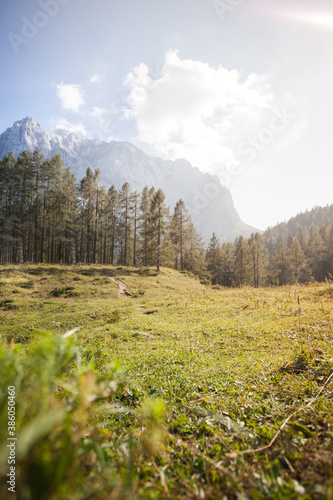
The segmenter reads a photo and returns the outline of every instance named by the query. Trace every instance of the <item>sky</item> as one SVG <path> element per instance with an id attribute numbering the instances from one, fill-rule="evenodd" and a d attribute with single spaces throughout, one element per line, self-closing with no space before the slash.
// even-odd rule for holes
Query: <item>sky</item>
<path id="1" fill-rule="evenodd" d="M 244 222 L 262 230 L 307 209 L 332 203 L 333 167 L 332 135 L 333 99 L 333 1 L 327 0 L 19 0 L 0 4 L 0 61 L 2 70 L 0 81 L 0 133 L 25 116 L 31 116 L 47 130 L 69 129 L 89 139 L 128 141 L 150 154 L 170 159 L 184 158 L 205 172 L 217 175 L 231 192 L 236 208 Z"/>

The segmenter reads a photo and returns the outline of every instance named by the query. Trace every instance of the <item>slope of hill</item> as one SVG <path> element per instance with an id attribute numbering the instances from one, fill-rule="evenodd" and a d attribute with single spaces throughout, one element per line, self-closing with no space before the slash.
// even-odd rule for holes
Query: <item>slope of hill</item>
<path id="1" fill-rule="evenodd" d="M 300 213 L 286 222 L 280 223 L 266 230 L 263 235 L 267 245 L 271 251 L 275 250 L 280 242 L 287 242 L 289 238 L 295 237 L 300 230 L 306 236 L 311 227 L 314 232 L 318 232 L 321 227 L 329 227 L 333 222 L 333 204 L 322 207 L 315 207 L 311 210 Z"/>
<path id="2" fill-rule="evenodd" d="M 127 181 L 135 189 L 141 191 L 145 185 L 161 187 L 165 193 L 167 204 L 173 207 L 181 197 L 188 208 L 194 224 L 204 241 L 208 241 L 214 231 L 221 241 L 230 241 L 240 235 L 247 237 L 257 230 L 242 221 L 236 210 L 229 190 L 219 182 L 218 177 L 203 173 L 184 159 L 172 161 L 150 156 L 129 143 L 113 141 L 109 143 L 97 139 L 91 140 L 84 139 L 73 133 L 63 130 L 57 130 L 53 132 L 46 131 L 32 118 L 28 117 L 17 122 L 0 135 L 0 158 L 12 151 L 16 157 L 24 150 L 32 151 L 38 147 L 46 158 L 60 153 L 66 166 L 70 166 L 72 171 L 79 180 L 83 177 L 88 166 L 100 169 L 102 182 L 109 186 L 113 184 L 118 189 Z"/>
<path id="3" fill-rule="evenodd" d="M 0 290 L 0 335 L 8 346 L 1 346 L 0 371 L 1 435 L 8 435 L 9 388 L 15 387 L 17 450 L 20 454 L 16 465 L 17 489 L 21 498 L 88 498 L 92 500 L 149 499 L 163 500 L 220 499 L 331 499 L 332 483 L 333 410 L 332 389 L 333 352 L 331 323 L 328 301 L 332 296 L 332 283 L 300 287 L 302 307 L 300 313 L 294 285 L 256 290 L 246 287 L 230 290 L 207 287 L 183 273 L 164 268 L 158 273 L 152 268 L 126 268 L 96 265 L 57 266 L 49 265 L 0 266 L 1 285 Z M 12 498 L 7 494 L 9 441 L 0 444 L 0 498 Z M 119 279 L 127 285 L 128 298 L 117 298 L 117 285 L 110 278 Z"/>

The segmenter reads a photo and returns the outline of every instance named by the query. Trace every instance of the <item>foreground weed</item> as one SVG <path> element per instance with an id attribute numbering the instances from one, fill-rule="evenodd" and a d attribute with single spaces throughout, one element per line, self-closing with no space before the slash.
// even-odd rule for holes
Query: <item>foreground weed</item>
<path id="1" fill-rule="evenodd" d="M 116 494 L 115 498 L 126 498 L 127 485 L 121 482 L 119 468 L 124 461 L 118 457 L 118 469 L 110 459 L 111 455 L 118 452 L 113 448 L 112 435 L 104 430 L 96 420 L 95 414 L 103 415 L 119 411 L 118 407 L 113 404 L 116 394 L 122 391 L 121 372 L 119 362 L 109 365 L 103 376 L 98 375 L 93 366 L 84 365 L 81 360 L 81 352 L 71 332 L 59 338 L 47 332 L 39 331 L 38 335 L 25 351 L 16 344 L 12 349 L 0 347 L 0 369 L 1 391 L 0 396 L 1 436 L 7 436 L 7 409 L 8 387 L 15 388 L 16 408 L 15 437 L 17 436 L 15 454 L 15 485 L 17 498 L 27 499 L 74 498 L 108 498 L 111 491 Z M 7 481 L 8 463 L 8 449 L 5 438 L 0 449 L 1 498 L 9 498 Z M 159 402 L 150 401 L 141 411 L 146 412 L 146 407 L 151 413 L 146 419 L 151 430 L 144 438 L 151 443 L 156 437 L 155 424 L 156 414 L 160 415 Z"/>

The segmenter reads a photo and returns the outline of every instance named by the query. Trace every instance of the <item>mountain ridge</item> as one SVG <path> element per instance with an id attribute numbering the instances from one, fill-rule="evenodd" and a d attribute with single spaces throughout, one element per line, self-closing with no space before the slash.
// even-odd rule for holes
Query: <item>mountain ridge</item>
<path id="1" fill-rule="evenodd" d="M 0 158 L 12 151 L 15 157 L 25 150 L 32 151 L 38 147 L 46 159 L 60 153 L 65 166 L 69 166 L 79 181 L 84 176 L 88 166 L 101 171 L 101 181 L 108 186 L 113 185 L 118 189 L 127 181 L 136 190 L 141 191 L 146 184 L 150 187 L 162 188 L 165 193 L 167 204 L 173 207 L 178 200 L 182 198 L 188 209 L 197 230 L 201 235 L 204 241 L 208 242 L 214 231 L 221 241 L 231 241 L 240 235 L 247 237 L 257 230 L 242 221 L 234 205 L 230 191 L 222 185 L 217 176 L 204 173 L 184 159 L 173 160 L 165 160 L 158 157 L 150 156 L 129 142 L 121 142 L 115 141 L 107 142 L 96 139 L 85 139 L 74 133 L 63 129 L 59 129 L 55 131 L 46 131 L 30 116 L 16 122 L 0 135 Z"/>

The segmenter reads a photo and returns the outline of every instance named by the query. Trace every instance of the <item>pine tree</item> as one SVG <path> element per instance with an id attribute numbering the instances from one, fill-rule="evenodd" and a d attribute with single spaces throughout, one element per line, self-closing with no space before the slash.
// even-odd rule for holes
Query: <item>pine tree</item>
<path id="1" fill-rule="evenodd" d="M 79 213 L 78 190 L 75 177 L 73 173 L 71 173 L 69 168 L 65 168 L 62 173 L 58 189 L 59 195 L 61 198 L 60 206 L 62 207 L 60 212 L 61 220 L 60 226 L 61 228 L 61 238 L 63 243 L 62 256 L 62 261 L 66 264 L 71 264 L 76 260 L 76 254 L 77 242 L 79 231 Z M 59 206 L 59 201 L 56 205 Z"/>
<path id="2" fill-rule="evenodd" d="M 284 285 L 291 282 L 292 278 L 292 263 L 288 249 L 285 243 L 281 242 L 278 247 L 275 255 L 273 258 L 273 275 L 276 280 L 278 285 Z"/>
<path id="3" fill-rule="evenodd" d="M 303 229 L 300 227 L 299 226 L 296 236 L 300 244 L 301 248 L 303 252 L 304 253 L 306 249 L 306 243 Z"/>
<path id="4" fill-rule="evenodd" d="M 15 178 L 16 160 L 11 152 L 9 155 L 4 157 L 2 161 L 0 161 L 0 231 L 1 235 L 0 242 L 1 261 L 6 262 L 15 262 L 15 258 L 13 256 L 13 244 L 15 237 L 15 222 L 16 224 L 15 215 L 15 183 L 12 182 Z"/>
<path id="5" fill-rule="evenodd" d="M 263 237 L 258 233 L 255 234 L 253 233 L 248 241 L 249 241 L 250 256 L 251 264 L 251 269 L 253 278 L 252 285 L 256 288 L 264 284 L 267 272 L 268 252 Z"/>
<path id="6" fill-rule="evenodd" d="M 131 234 L 132 208 L 132 198 L 129 183 L 125 182 L 123 185 L 119 193 L 119 222 L 120 246 L 120 263 L 126 266 L 129 265 L 130 256 L 131 252 L 131 245 L 132 241 Z"/>
<path id="7" fill-rule="evenodd" d="M 220 265 L 221 275 L 219 283 L 220 284 L 226 287 L 232 287 L 234 283 L 234 248 L 232 243 L 223 243 L 221 248 Z"/>
<path id="8" fill-rule="evenodd" d="M 175 269 L 181 268 L 180 269 L 182 272 L 184 269 L 184 262 L 186 250 L 190 247 L 191 239 L 194 235 L 193 233 L 193 229 L 190 217 L 184 203 L 181 198 L 176 204 L 174 209 L 174 213 L 171 224 L 171 240 L 174 246 L 175 250 Z"/>
<path id="9" fill-rule="evenodd" d="M 333 224 L 331 224 L 328 229 L 327 241 L 326 244 L 327 256 L 329 264 L 328 267 L 328 276 L 331 280 L 333 277 Z"/>
<path id="10" fill-rule="evenodd" d="M 242 286 L 250 282 L 250 261 L 249 246 L 246 240 L 241 236 L 236 240 L 235 257 L 235 266 L 234 270 L 235 278 L 235 282 L 236 286 Z"/>
<path id="11" fill-rule="evenodd" d="M 132 193 L 131 199 L 132 203 L 133 221 L 133 267 L 137 266 L 138 256 L 139 247 L 138 249 L 139 242 L 138 237 L 139 215 L 139 193 L 135 191 L 136 192 Z"/>
<path id="12" fill-rule="evenodd" d="M 211 279 L 213 285 L 217 284 L 221 284 L 222 279 L 221 266 L 221 261 L 222 257 L 221 252 L 221 247 L 219 241 L 214 232 L 209 244 L 208 249 L 206 255 L 207 269 L 210 275 Z"/>
<path id="13" fill-rule="evenodd" d="M 77 249 L 78 227 L 79 214 L 78 193 L 75 176 L 71 174 L 69 168 L 63 169 L 59 169 L 62 163 L 60 159 L 55 158 L 57 164 L 53 165 L 53 174 L 47 190 L 46 221 L 47 221 L 45 234 L 46 242 L 46 250 L 45 254 L 48 262 L 63 263 L 73 263 L 75 259 L 75 249 Z"/>
<path id="14" fill-rule="evenodd" d="M 42 198 L 44 175 L 44 158 L 42 153 L 37 148 L 29 155 L 33 170 L 34 176 L 34 186 L 33 217 L 34 224 L 33 229 L 33 241 L 32 245 L 33 249 L 33 261 L 37 262 L 42 260 L 41 249 L 40 244 L 43 240 L 42 227 L 42 219 L 43 207 Z"/>
<path id="15" fill-rule="evenodd" d="M 157 271 L 160 271 L 161 261 L 161 257 L 163 254 L 163 239 L 165 234 L 169 216 L 169 211 L 165 203 L 165 196 L 162 190 L 160 188 L 153 196 L 151 206 L 151 229 L 150 234 L 152 250 L 152 254 L 156 263 Z"/>
<path id="16" fill-rule="evenodd" d="M 116 249 L 117 241 L 116 234 L 118 225 L 119 209 L 119 199 L 118 192 L 113 184 L 108 191 L 105 202 L 104 227 L 104 241 L 103 262 L 106 264 L 114 264 L 115 259 L 116 255 Z"/>
<path id="17" fill-rule="evenodd" d="M 61 217 L 55 223 L 55 213 L 60 211 L 62 206 L 59 194 L 61 187 L 61 181 L 63 173 L 63 163 L 60 155 L 57 155 L 52 158 L 44 162 L 40 177 L 43 187 L 41 194 L 41 228 L 40 233 L 41 237 L 40 246 L 40 262 L 50 261 L 50 239 L 55 230 L 59 234 L 61 231 Z M 53 260 L 53 248 L 52 251 L 52 261 L 59 262 L 61 261 L 61 247 L 57 253 L 57 257 Z"/>
<path id="18" fill-rule="evenodd" d="M 195 274 L 201 276 L 205 275 L 206 268 L 205 257 L 205 253 L 201 237 L 197 233 L 192 222 L 190 222 L 188 230 L 188 244 L 185 249 L 184 260 L 184 269 L 190 271 Z"/>
<path id="19" fill-rule="evenodd" d="M 289 250 L 289 252 L 292 268 L 292 281 L 296 283 L 300 280 L 301 272 L 303 266 L 305 261 L 305 257 L 300 242 L 296 236 L 293 240 Z"/>
<path id="20" fill-rule="evenodd" d="M 325 278 L 325 269 L 326 255 L 326 251 L 322 236 L 318 233 L 310 235 L 308 241 L 308 253 L 309 263 L 311 270 L 313 276 L 316 281 L 323 281 Z"/>
<path id="21" fill-rule="evenodd" d="M 149 236 L 150 226 L 151 210 L 152 194 L 149 190 L 148 186 L 145 186 L 141 194 L 140 212 L 139 225 L 141 244 L 141 260 L 144 266 L 147 267 L 149 258 Z"/>
<path id="22" fill-rule="evenodd" d="M 16 166 L 17 170 L 17 176 L 20 180 L 19 197 L 18 211 L 19 229 L 21 244 L 21 253 L 23 262 L 28 262 L 32 257 L 30 253 L 31 244 L 30 237 L 32 233 L 32 209 L 34 181 L 34 174 L 30 154 L 28 151 L 23 151 L 18 157 Z"/>
<path id="23" fill-rule="evenodd" d="M 93 171 L 91 167 L 88 167 L 85 177 L 81 180 L 80 187 L 81 208 L 80 227 L 80 261 L 90 263 L 96 261 L 96 247 L 97 229 L 99 212 L 100 174 L 100 170 Z"/>

